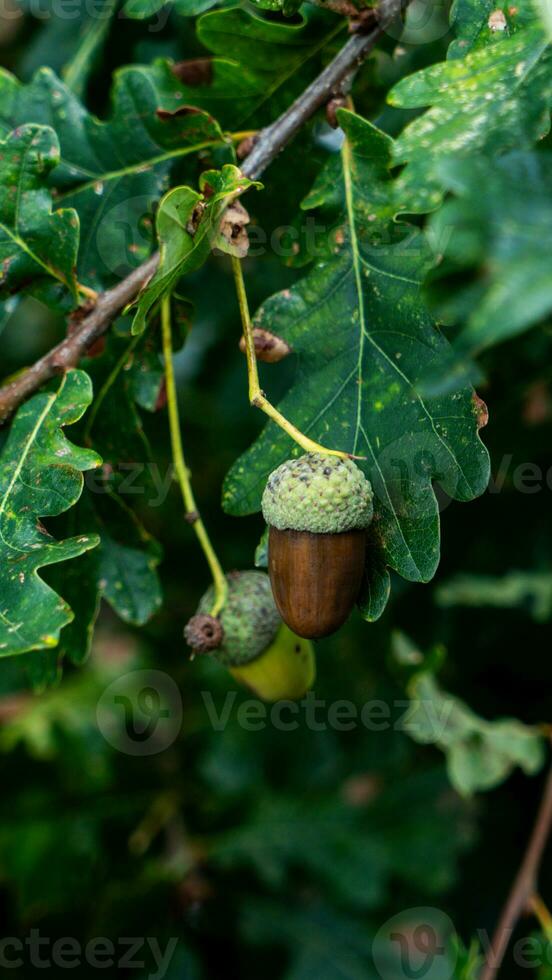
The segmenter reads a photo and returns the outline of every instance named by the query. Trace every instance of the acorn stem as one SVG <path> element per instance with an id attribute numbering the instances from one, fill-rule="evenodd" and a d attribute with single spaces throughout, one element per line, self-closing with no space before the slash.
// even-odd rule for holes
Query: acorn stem
<path id="1" fill-rule="evenodd" d="M 185 507 L 186 517 L 192 525 L 211 572 L 215 591 L 215 600 L 210 614 L 215 617 L 219 614 L 225 603 L 228 588 L 225 574 L 214 549 L 198 510 L 193 493 L 190 471 L 186 465 L 182 443 L 173 359 L 170 296 L 165 296 L 161 302 L 162 343 L 165 367 L 168 412 L 173 462 Z"/>
<path id="2" fill-rule="evenodd" d="M 251 320 L 240 258 L 232 256 L 232 265 L 238 302 L 241 316 L 248 375 L 250 404 L 260 409 L 270 418 L 306 452 L 315 452 L 342 458 L 359 459 L 363 458 L 339 450 L 329 449 L 311 440 L 273 406 L 271 402 L 266 398 L 260 386 L 253 328 Z"/>

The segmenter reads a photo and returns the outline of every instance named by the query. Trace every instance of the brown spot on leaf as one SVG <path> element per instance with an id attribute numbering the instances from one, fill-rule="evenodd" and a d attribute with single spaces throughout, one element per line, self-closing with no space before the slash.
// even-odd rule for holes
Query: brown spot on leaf
<path id="1" fill-rule="evenodd" d="M 196 86 L 211 85 L 213 77 L 212 59 L 208 58 L 199 58 L 179 62 L 173 65 L 171 69 L 172 72 L 178 80 L 189 86 Z"/>
<path id="2" fill-rule="evenodd" d="M 282 338 L 266 330 L 259 327 L 255 327 L 253 333 L 255 352 L 258 359 L 267 363 L 275 363 L 281 360 L 290 354 L 292 349 L 288 343 Z M 240 350 L 244 353 L 246 349 L 245 342 L 243 335 L 239 343 Z"/>
<path id="3" fill-rule="evenodd" d="M 167 110 L 160 108 L 156 109 L 156 115 L 160 120 L 165 121 L 180 117 L 192 115 L 197 115 L 202 113 L 202 110 L 196 107 L 188 105 L 184 105 L 173 111 Z"/>
<path id="4" fill-rule="evenodd" d="M 507 27 L 507 22 L 504 13 L 501 9 L 495 9 L 490 15 L 488 19 L 488 27 L 493 32 L 505 31 Z"/>
<path id="5" fill-rule="evenodd" d="M 486 404 L 475 391 L 472 397 L 472 401 L 477 419 L 477 427 L 478 431 L 487 425 L 489 418 L 489 412 Z"/>
<path id="6" fill-rule="evenodd" d="M 220 228 L 220 234 L 232 247 L 232 253 L 241 259 L 247 255 L 249 248 L 249 240 L 247 230 L 247 226 L 250 221 L 250 217 L 247 211 L 241 203 L 236 200 L 226 208 L 221 221 Z"/>
<path id="7" fill-rule="evenodd" d="M 154 408 L 155 411 L 159 411 L 165 407 L 167 403 L 167 394 L 166 381 L 163 377 L 158 393 Z"/>
<path id="8" fill-rule="evenodd" d="M 199 201 L 196 205 L 186 226 L 186 230 L 190 235 L 194 236 L 196 232 L 205 208 L 205 202 Z"/>

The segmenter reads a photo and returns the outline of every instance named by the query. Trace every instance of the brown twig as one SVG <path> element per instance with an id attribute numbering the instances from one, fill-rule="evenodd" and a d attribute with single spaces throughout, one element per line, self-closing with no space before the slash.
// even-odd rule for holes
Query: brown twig
<path id="1" fill-rule="evenodd" d="M 532 834 L 522 863 L 511 889 L 487 954 L 480 980 L 494 980 L 502 964 L 512 934 L 519 919 L 525 912 L 530 910 L 532 900 L 537 892 L 537 877 L 542 858 L 552 827 L 552 767 L 548 776 Z"/>
<path id="2" fill-rule="evenodd" d="M 57 374 L 76 365 L 89 349 L 108 328 L 110 324 L 123 308 L 135 298 L 141 288 L 151 277 L 157 268 L 158 258 L 157 252 L 113 288 L 99 295 L 92 309 L 66 338 L 41 358 L 31 367 L 0 388 L 0 422 L 5 421 L 22 401 Z"/>
<path id="3" fill-rule="evenodd" d="M 354 66 L 362 61 L 375 45 L 389 24 L 400 12 L 403 5 L 401 0 L 385 0 L 378 8 L 378 24 L 369 34 L 352 36 L 325 69 L 284 113 L 272 124 L 260 132 L 253 149 L 242 165 L 243 172 L 250 178 L 257 178 L 274 159 L 318 108 L 326 103 L 342 80 L 346 77 Z"/>
<path id="4" fill-rule="evenodd" d="M 70 335 L 28 369 L 0 388 L 0 423 L 4 422 L 26 398 L 59 372 L 76 365 L 95 341 L 104 334 L 114 319 L 126 305 L 133 301 L 157 268 L 159 257 L 156 253 L 110 290 L 99 295 L 91 311 L 83 316 Z M 327 101 L 343 79 L 371 50 L 402 7 L 402 0 L 382 0 L 377 12 L 378 24 L 369 34 L 352 36 L 324 70 L 290 107 L 272 124 L 259 133 L 252 149 L 240 167 L 249 178 L 258 178 L 314 112 Z"/>

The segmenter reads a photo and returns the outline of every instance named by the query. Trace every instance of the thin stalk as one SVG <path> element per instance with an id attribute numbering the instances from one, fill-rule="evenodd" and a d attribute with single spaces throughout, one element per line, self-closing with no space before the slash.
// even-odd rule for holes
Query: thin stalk
<path id="1" fill-rule="evenodd" d="M 250 405 L 260 409 L 303 449 L 307 452 L 313 452 L 345 458 L 363 459 L 343 451 L 327 448 L 309 438 L 275 408 L 265 396 L 260 386 L 253 332 L 241 263 L 239 259 L 232 255 L 232 266 L 245 343 Z"/>
<path id="2" fill-rule="evenodd" d="M 84 297 L 93 301 L 97 299 L 98 295 L 97 291 L 83 284 L 79 283 L 77 285 L 78 292 L 84 296 Z"/>
<path id="3" fill-rule="evenodd" d="M 537 879 L 541 861 L 552 829 L 552 767 L 547 777 L 541 802 L 533 830 L 521 865 L 512 886 L 498 924 L 479 980 L 494 980 L 500 969 L 512 935 L 520 917 L 531 907 L 535 913 L 543 911 L 542 903 L 535 902 L 535 898 L 538 894 Z"/>
<path id="4" fill-rule="evenodd" d="M 228 135 L 232 142 L 241 142 L 245 139 L 249 138 L 253 138 L 257 136 L 260 130 L 257 129 L 253 129 L 251 130 L 247 130 L 231 132 Z"/>
<path id="5" fill-rule="evenodd" d="M 537 919 L 548 941 L 552 941 L 552 915 L 549 909 L 539 894 L 534 893 L 529 900 L 528 906 Z"/>
<path id="6" fill-rule="evenodd" d="M 215 601 L 211 611 L 211 616 L 217 616 L 223 607 L 227 593 L 227 582 L 221 565 L 211 543 L 206 529 L 197 508 L 193 492 L 190 473 L 185 461 L 183 450 L 177 398 L 173 359 L 170 302 L 170 296 L 162 298 L 161 306 L 162 342 L 165 366 L 168 412 L 173 461 L 184 504 L 186 519 L 193 527 L 211 572 L 215 591 Z"/>

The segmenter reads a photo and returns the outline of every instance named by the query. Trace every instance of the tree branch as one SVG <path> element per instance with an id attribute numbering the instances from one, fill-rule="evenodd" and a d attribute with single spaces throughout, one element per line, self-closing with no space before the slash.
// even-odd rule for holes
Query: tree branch
<path id="1" fill-rule="evenodd" d="M 486 962 L 479 980 L 494 980 L 502 964 L 512 934 L 519 919 L 530 907 L 531 902 L 537 890 L 537 878 L 540 865 L 552 826 L 552 767 L 547 780 L 533 831 L 521 866 L 515 879 L 492 940 L 491 946 L 486 956 Z"/>
<path id="2" fill-rule="evenodd" d="M 99 295 L 92 310 L 84 315 L 71 334 L 28 369 L 0 388 L 0 423 L 4 422 L 26 398 L 58 373 L 76 365 L 95 341 L 105 333 L 112 322 L 125 306 L 132 302 L 155 272 L 160 256 L 156 253 L 111 289 Z M 251 178 L 258 178 L 315 111 L 327 101 L 343 79 L 373 48 L 389 24 L 402 10 L 402 0 L 382 0 L 377 12 L 378 24 L 369 34 L 352 36 L 333 60 L 290 107 L 272 124 L 260 132 L 251 151 L 241 165 L 242 173 Z"/>
<path id="3" fill-rule="evenodd" d="M 373 48 L 389 24 L 402 10 L 402 0 L 385 0 L 378 8 L 378 24 L 369 34 L 352 36 L 333 60 L 326 68 L 282 115 L 271 125 L 261 131 L 251 152 L 243 163 L 241 169 L 250 179 L 256 179 L 274 159 L 318 108 L 327 102 L 342 81 L 354 66 L 359 64 Z"/>
<path id="4" fill-rule="evenodd" d="M 113 288 L 99 295 L 91 311 L 85 315 L 73 332 L 41 358 L 31 367 L 0 388 L 0 423 L 6 420 L 25 399 L 55 375 L 77 365 L 79 361 L 95 341 L 106 331 L 113 320 L 127 304 L 134 300 L 139 291 L 155 272 L 159 259 L 157 252 Z"/>

